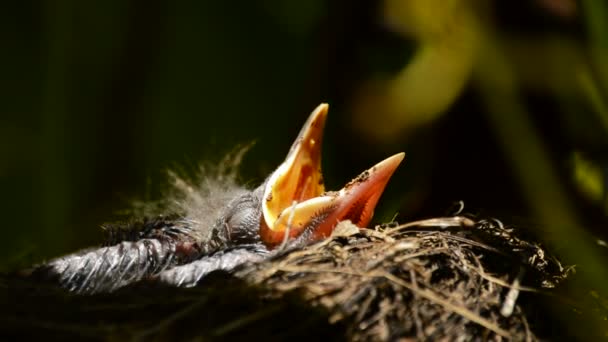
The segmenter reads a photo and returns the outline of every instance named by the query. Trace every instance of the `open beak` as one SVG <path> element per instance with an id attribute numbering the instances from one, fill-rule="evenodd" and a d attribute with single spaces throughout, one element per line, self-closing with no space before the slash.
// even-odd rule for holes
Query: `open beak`
<path id="1" fill-rule="evenodd" d="M 350 220 L 360 227 L 369 224 L 376 205 L 388 181 L 404 157 L 404 153 L 400 153 L 386 159 L 364 172 L 337 192 L 325 192 L 321 169 L 321 142 L 328 109 L 328 104 L 321 104 L 311 114 L 291 148 L 285 160 L 270 177 L 265 186 L 262 204 L 262 217 L 260 227 L 261 240 L 271 248 L 281 243 L 288 233 L 291 239 L 306 233 L 309 240 L 313 241 L 329 236 L 337 224 L 343 220 Z"/>

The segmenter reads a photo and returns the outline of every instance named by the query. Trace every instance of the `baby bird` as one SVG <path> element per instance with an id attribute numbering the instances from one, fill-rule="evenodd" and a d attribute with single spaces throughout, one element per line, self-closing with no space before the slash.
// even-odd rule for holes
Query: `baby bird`
<path id="1" fill-rule="evenodd" d="M 217 209 L 204 211 L 208 217 L 202 218 L 186 215 L 174 218 L 160 218 L 143 222 L 136 230 L 121 235 L 105 247 L 88 249 L 58 258 L 34 268 L 32 275 L 56 282 L 63 287 L 78 293 L 109 292 L 142 279 L 178 286 L 193 286 L 208 273 L 215 270 L 230 270 L 246 262 L 259 262 L 288 246 L 298 247 L 329 237 L 339 221 L 348 220 L 361 228 L 370 223 L 375 207 L 390 178 L 404 157 L 403 153 L 393 155 L 365 171 L 338 191 L 325 191 L 321 169 L 321 150 L 323 133 L 329 105 L 321 104 L 310 115 L 281 165 L 257 188 L 249 190 L 234 185 L 226 188 L 219 203 L 214 199 Z M 202 200 L 203 206 L 212 203 Z"/>

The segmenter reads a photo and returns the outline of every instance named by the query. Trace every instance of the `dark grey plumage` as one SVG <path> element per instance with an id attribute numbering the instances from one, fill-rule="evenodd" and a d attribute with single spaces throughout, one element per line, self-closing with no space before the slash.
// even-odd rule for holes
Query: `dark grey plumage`
<path id="1" fill-rule="evenodd" d="M 126 241 L 113 246 L 87 250 L 75 254 L 71 254 L 54 260 L 35 269 L 33 275 L 37 277 L 55 280 L 63 287 L 78 293 L 91 293 L 111 291 L 121 287 L 131 282 L 139 280 L 146 276 L 160 272 L 177 264 L 183 263 L 178 255 L 178 249 L 175 243 L 153 239 L 144 239 L 134 242 Z"/>
<path id="2" fill-rule="evenodd" d="M 255 244 L 253 245 L 244 245 L 234 248 L 219 251 L 213 254 L 194 261 L 190 263 L 171 268 L 158 274 L 151 280 L 166 284 L 181 287 L 188 287 L 195 286 L 204 277 L 211 272 L 218 270 L 229 271 L 244 263 L 251 262 L 258 262 L 263 260 L 271 254 L 262 244 Z"/>
<path id="3" fill-rule="evenodd" d="M 107 246 L 88 249 L 52 260 L 35 268 L 31 275 L 56 282 L 65 288 L 78 293 L 94 293 L 111 291 L 142 279 L 148 279 L 178 286 L 192 285 L 206 274 L 216 269 L 229 270 L 242 263 L 261 260 L 268 252 L 261 241 L 258 232 L 261 215 L 261 201 L 263 185 L 252 191 L 239 186 L 235 181 L 236 167 L 243 151 L 239 151 L 236 156 L 226 159 L 210 172 L 196 185 L 172 173 L 173 183 L 172 192 L 165 200 L 163 207 L 180 214 L 170 219 L 162 217 L 128 225 L 108 225 L 104 227 L 109 235 Z"/>

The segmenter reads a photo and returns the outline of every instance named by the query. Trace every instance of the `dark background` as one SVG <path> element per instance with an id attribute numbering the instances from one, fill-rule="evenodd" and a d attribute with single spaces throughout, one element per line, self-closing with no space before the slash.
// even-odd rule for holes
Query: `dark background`
<path id="1" fill-rule="evenodd" d="M 280 163 L 309 113 L 322 101 L 331 104 L 324 145 L 324 168 L 328 187 L 336 189 L 363 170 L 393 153 L 406 152 L 406 160 L 393 178 L 377 210 L 376 222 L 389 221 L 398 212 L 397 221 L 444 215 L 455 201 L 463 200 L 468 213 L 497 217 L 507 224 L 524 227 L 547 242 L 570 263 L 587 265 L 592 286 L 600 287 L 607 278 L 596 250 L 605 236 L 608 124 L 606 44 L 606 6 L 600 1 L 542 0 L 521 2 L 481 1 L 419 1 L 245 1 L 241 2 L 133 0 L 86 2 L 74 1 L 6 2 L 0 12 L 0 179 L 2 215 L 0 265 L 8 270 L 101 242 L 100 224 L 121 219 L 133 200 L 153 200 L 162 194 L 168 168 L 195 169 L 200 161 L 214 162 L 238 145 L 257 141 L 242 165 L 241 180 L 256 186 Z"/>

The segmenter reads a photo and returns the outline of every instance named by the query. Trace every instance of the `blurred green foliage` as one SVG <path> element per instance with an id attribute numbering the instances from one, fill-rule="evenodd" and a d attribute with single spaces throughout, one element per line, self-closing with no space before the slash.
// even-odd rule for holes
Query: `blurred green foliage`
<path id="1" fill-rule="evenodd" d="M 608 178 L 608 5 L 601 1 L 545 0 L 518 2 L 452 0 L 359 2 L 314 0 L 303 2 L 279 0 L 233 3 L 228 2 L 143 0 L 83 2 L 79 1 L 9 2 L 0 14 L 1 53 L 0 58 L 0 182 L 4 223 L 0 266 L 32 263 L 101 241 L 98 225 L 119 218 L 132 199 L 153 199 L 160 196 L 165 169 L 176 166 L 194 169 L 198 161 L 214 161 L 238 144 L 258 141 L 244 162 L 242 179 L 255 186 L 280 162 L 309 112 L 320 102 L 331 103 L 323 160 L 329 187 L 336 187 L 389 154 L 405 151 L 407 156 L 378 207 L 377 220 L 390 220 L 397 211 L 397 220 L 443 214 L 453 200 L 464 200 L 467 211 L 498 217 L 506 223 L 534 222 L 535 234 L 551 245 L 568 263 L 582 265 L 584 283 L 600 289 L 608 279 L 596 238 L 606 239 L 606 182 Z"/>

